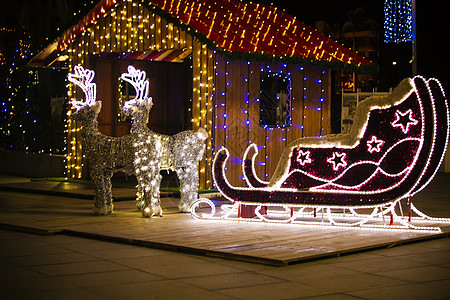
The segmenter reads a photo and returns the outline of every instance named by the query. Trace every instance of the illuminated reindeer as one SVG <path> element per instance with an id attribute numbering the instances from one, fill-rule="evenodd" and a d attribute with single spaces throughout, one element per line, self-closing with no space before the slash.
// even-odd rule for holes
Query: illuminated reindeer
<path id="1" fill-rule="evenodd" d="M 75 66 L 75 74 L 68 74 L 68 80 L 81 88 L 85 95 L 85 101 L 80 101 L 74 100 L 70 103 L 76 108 L 70 117 L 74 120 L 82 122 L 82 128 L 81 132 L 83 140 L 83 147 L 89 164 L 90 176 L 95 186 L 94 201 L 94 213 L 97 215 L 106 215 L 113 212 L 113 202 L 111 188 L 111 178 L 114 172 L 119 171 L 123 171 L 128 174 L 132 174 L 134 170 L 132 153 L 133 149 L 130 136 L 118 137 L 111 137 L 101 134 L 98 130 L 98 126 L 97 117 L 101 109 L 101 101 L 96 101 L 96 84 L 92 82 L 94 75 L 94 71 L 79 66 Z"/>
<path id="2" fill-rule="evenodd" d="M 181 199 L 178 206 L 181 212 L 188 212 L 191 204 L 197 200 L 198 176 L 198 163 L 203 155 L 205 147 L 204 142 L 207 137 L 206 131 L 202 128 L 197 131 L 187 130 L 171 136 L 155 133 L 147 127 L 149 112 L 152 106 L 152 99 L 148 95 L 149 83 L 146 79 L 146 73 L 129 65 L 127 73 L 122 74 L 121 78 L 131 84 L 136 89 L 136 98 L 125 102 L 123 109 L 124 113 L 131 115 L 133 119 L 130 135 L 133 139 L 135 172 L 139 182 L 137 205 L 142 211 L 144 216 L 161 215 L 159 188 L 161 180 L 160 169 L 175 170 L 180 181 Z"/>

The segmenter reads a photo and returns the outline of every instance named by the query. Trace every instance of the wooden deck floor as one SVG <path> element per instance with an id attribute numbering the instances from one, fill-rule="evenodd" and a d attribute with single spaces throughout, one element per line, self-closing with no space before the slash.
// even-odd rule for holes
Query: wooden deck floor
<path id="1" fill-rule="evenodd" d="M 100 217 L 92 215 L 92 201 L 51 195 L 18 193 L 10 191 L 1 191 L 0 196 L 0 228 L 21 229 L 33 230 L 39 233 L 61 233 L 110 241 L 216 257 L 281 266 L 311 260 L 401 244 L 426 239 L 436 238 L 448 235 L 450 227 L 442 227 L 443 232 L 438 234 L 398 231 L 393 232 L 338 228 L 305 226 L 301 225 L 257 224 L 196 220 L 189 214 L 178 213 L 176 207 L 178 199 L 172 198 L 161 199 L 164 209 L 164 216 L 149 219 L 143 218 L 135 208 L 134 201 L 115 202 L 115 211 L 113 215 Z M 444 201 L 436 207 L 447 205 Z"/>

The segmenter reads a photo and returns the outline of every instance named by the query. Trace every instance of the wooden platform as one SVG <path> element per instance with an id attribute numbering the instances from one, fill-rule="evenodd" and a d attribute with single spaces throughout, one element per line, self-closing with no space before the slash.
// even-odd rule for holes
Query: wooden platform
<path id="1" fill-rule="evenodd" d="M 109 241 L 215 257 L 279 266 L 385 247 L 390 247 L 400 244 L 447 236 L 450 231 L 450 227 L 443 227 L 443 232 L 438 234 L 397 231 L 393 232 L 306 226 L 301 225 L 253 224 L 196 220 L 189 214 L 178 213 L 176 207 L 179 200 L 174 198 L 162 199 L 164 216 L 149 219 L 143 218 L 135 208 L 134 201 L 115 202 L 115 214 L 108 216 L 93 216 L 92 211 L 92 201 L 51 195 L 18 193 L 10 191 L 2 191 L 0 195 L 0 228 L 31 231 L 42 234 L 66 234 Z M 435 203 L 436 207 L 446 206 L 446 198 L 443 203 Z"/>

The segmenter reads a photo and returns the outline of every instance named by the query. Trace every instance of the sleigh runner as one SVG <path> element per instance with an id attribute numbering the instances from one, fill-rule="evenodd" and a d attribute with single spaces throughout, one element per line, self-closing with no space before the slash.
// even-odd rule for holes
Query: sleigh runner
<path id="1" fill-rule="evenodd" d="M 389 96 L 368 98 L 358 106 L 353 126 L 349 134 L 333 135 L 317 138 L 299 139 L 286 146 L 270 183 L 258 178 L 254 169 L 257 147 L 252 143 L 245 152 L 243 162 L 243 172 L 248 188 L 233 187 L 226 178 L 225 167 L 229 154 L 227 149 L 223 148 L 216 153 L 213 168 L 214 181 L 221 194 L 233 204 L 222 206 L 221 214 L 216 214 L 216 208 L 210 200 L 200 198 L 190 209 L 195 218 L 276 222 L 321 225 L 356 226 L 361 227 L 441 231 L 439 227 L 421 226 L 422 222 L 447 223 L 450 219 L 432 218 L 420 212 L 412 203 L 411 198 L 429 183 L 437 171 L 443 159 L 449 136 L 449 111 L 445 95 L 438 81 L 434 79 L 426 80 L 419 76 L 412 79 L 405 79 Z M 210 214 L 196 213 L 205 204 L 210 207 Z M 407 199 L 407 213 L 403 214 L 401 203 L 402 199 Z"/>

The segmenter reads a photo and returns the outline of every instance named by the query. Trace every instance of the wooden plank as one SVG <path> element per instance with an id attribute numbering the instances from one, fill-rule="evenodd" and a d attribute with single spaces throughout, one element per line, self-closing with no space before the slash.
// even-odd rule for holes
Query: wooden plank
<path id="1" fill-rule="evenodd" d="M 213 146 L 212 135 L 213 131 L 214 111 L 214 78 L 215 74 L 214 69 L 215 64 L 214 55 L 213 51 L 208 49 L 208 55 L 207 72 L 208 76 L 207 81 L 207 95 L 206 93 L 207 101 L 207 122 L 206 126 L 208 134 L 208 139 L 206 140 L 205 167 L 206 168 L 205 175 L 205 188 L 212 188 L 212 163 L 213 155 L 212 150 Z"/>
<path id="2" fill-rule="evenodd" d="M 155 15 L 155 49 L 157 50 L 162 49 L 161 38 L 162 40 L 161 34 L 162 30 L 161 25 L 161 17 L 160 17 L 157 15 Z"/>
<path id="3" fill-rule="evenodd" d="M 324 91 L 323 92 L 322 96 L 324 100 L 323 104 L 322 115 L 325 118 L 322 122 L 322 127 L 324 128 L 323 135 L 326 135 L 331 134 L 331 96 L 332 98 L 331 91 L 331 80 L 332 72 L 329 70 L 325 70 L 325 74 L 322 75 L 322 83 L 323 81 L 322 87 Z"/>
<path id="4" fill-rule="evenodd" d="M 193 44 L 193 57 L 192 61 L 193 67 L 193 90 L 192 107 L 193 129 L 196 130 L 199 128 L 201 119 L 201 111 L 200 113 L 201 105 L 200 93 L 201 67 L 201 44 L 197 42 Z"/>
<path id="5" fill-rule="evenodd" d="M 214 111 L 214 143 L 215 153 L 225 145 L 225 130 L 222 126 L 226 125 L 223 115 L 226 111 L 225 109 L 226 101 L 226 61 L 222 56 L 215 54 L 216 67 L 215 72 L 215 88 Z"/>
<path id="6" fill-rule="evenodd" d="M 118 20 L 120 11 L 118 6 L 117 6 L 112 10 L 111 14 L 112 18 L 111 25 L 111 39 L 110 37 L 111 43 L 111 50 L 114 52 L 118 51 L 119 46 L 117 45 L 120 41 L 120 28 Z"/>
<path id="7" fill-rule="evenodd" d="M 306 116 L 304 124 L 304 136 L 320 136 L 321 121 L 320 100 L 320 83 L 318 83 L 318 79 L 320 81 L 321 71 L 318 67 L 305 67 L 305 78 L 304 82 L 306 89 L 306 98 L 304 99 L 305 115 Z"/>
<path id="8" fill-rule="evenodd" d="M 207 131 L 208 119 L 208 50 L 204 44 L 200 46 L 200 74 L 199 93 L 199 101 L 200 105 L 199 112 L 199 127 L 203 128 Z M 206 161 L 206 157 L 205 154 L 199 164 L 200 180 L 200 185 L 203 189 L 206 184 L 206 170 L 207 166 Z"/>
<path id="9" fill-rule="evenodd" d="M 291 109 L 292 125 L 289 129 L 288 136 L 288 143 L 303 137 L 303 115 L 304 111 L 303 90 L 303 67 L 299 65 L 289 65 L 289 71 L 291 75 L 291 84 L 292 88 L 291 93 Z"/>
<path id="10" fill-rule="evenodd" d="M 149 13 L 148 22 L 147 24 L 149 40 L 148 43 L 148 49 L 152 49 L 151 50 L 155 49 L 156 43 L 155 37 L 156 31 L 156 21 L 155 14 L 150 12 Z"/>
<path id="11" fill-rule="evenodd" d="M 243 116 L 242 105 L 245 104 L 245 97 L 247 85 L 244 85 L 242 74 L 247 68 L 240 68 L 247 65 L 241 60 L 233 60 L 228 63 L 229 69 L 229 77 L 227 80 L 227 119 L 228 125 L 226 134 L 227 144 L 227 148 L 230 153 L 229 166 L 230 174 L 228 178 L 233 185 L 239 186 L 243 185 L 242 177 L 241 162 L 242 156 L 248 143 L 247 136 L 247 131 L 243 123 Z"/>
<path id="12" fill-rule="evenodd" d="M 160 24 L 161 32 L 161 44 L 160 49 L 168 49 L 168 26 L 167 22 L 164 18 L 160 18 L 161 20 Z"/>
<path id="13" fill-rule="evenodd" d="M 262 63 L 257 62 L 253 62 L 249 65 L 250 67 L 249 84 L 250 87 L 249 94 L 250 92 L 248 109 L 249 113 L 250 129 L 250 141 L 256 144 L 260 152 L 256 159 L 255 164 L 255 170 L 257 174 L 260 178 L 264 178 L 265 170 L 263 163 L 265 163 L 265 149 L 261 147 L 265 146 L 265 130 L 259 125 L 260 119 L 260 78 Z"/>
<path id="14" fill-rule="evenodd" d="M 109 12 L 105 17 L 106 34 L 105 35 L 105 52 L 111 52 L 112 50 L 111 36 L 114 34 L 112 26 L 112 19 L 111 12 Z"/>
<path id="15" fill-rule="evenodd" d="M 100 18 L 97 22 L 97 23 L 99 27 L 99 52 L 105 52 L 106 50 L 106 42 L 105 38 L 106 34 L 106 19 L 104 18 Z"/>
<path id="16" fill-rule="evenodd" d="M 286 145 L 286 137 L 285 128 L 281 128 L 273 127 L 266 130 L 266 147 L 266 172 L 268 175 L 266 180 L 269 180 L 278 164 L 278 162 L 282 152 Z M 274 73 L 287 73 L 286 69 L 281 62 L 276 64 L 270 64 L 270 70 Z"/>

